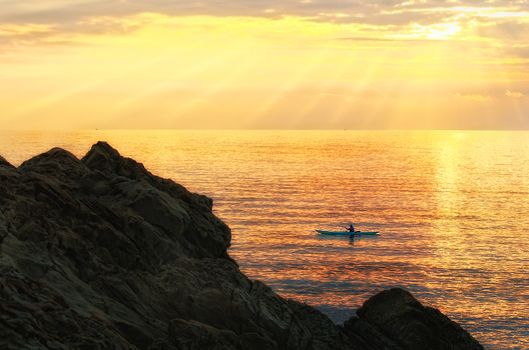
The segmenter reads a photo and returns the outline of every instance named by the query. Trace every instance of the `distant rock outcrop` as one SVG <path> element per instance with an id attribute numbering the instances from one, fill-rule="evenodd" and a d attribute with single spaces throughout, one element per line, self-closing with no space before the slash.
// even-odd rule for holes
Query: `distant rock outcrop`
<path id="1" fill-rule="evenodd" d="M 98 142 L 81 161 L 67 151 L 56 148 L 29 160 L 16 169 L 0 156 L 0 349 L 220 349 L 268 349 L 481 349 L 480 345 L 466 332 L 438 311 L 424 307 L 407 292 L 397 289 L 384 292 L 370 299 L 344 327 L 336 326 L 323 314 L 307 305 L 283 299 L 262 283 L 247 279 L 227 253 L 231 238 L 230 229 L 212 213 L 212 199 L 188 191 L 172 181 L 156 177 L 134 160 L 123 157 L 106 143 Z"/>
<path id="2" fill-rule="evenodd" d="M 370 298 L 357 312 L 358 317 L 353 317 L 345 323 L 345 331 L 350 337 L 369 344 L 374 344 L 373 338 L 386 344 L 391 344 L 391 349 L 401 349 L 420 350 L 424 349 L 437 350 L 450 349 L 454 350 L 473 349 L 483 349 L 481 345 L 456 323 L 452 321 L 438 310 L 429 307 L 425 307 L 408 292 L 398 288 L 384 291 Z"/>

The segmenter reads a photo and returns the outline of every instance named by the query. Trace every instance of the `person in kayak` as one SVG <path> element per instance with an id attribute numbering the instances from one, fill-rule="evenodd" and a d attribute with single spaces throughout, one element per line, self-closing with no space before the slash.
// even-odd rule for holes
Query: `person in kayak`
<path id="1" fill-rule="evenodd" d="M 349 227 L 345 228 L 349 231 L 348 232 L 354 233 L 355 231 L 354 225 L 352 224 L 350 224 Z"/>

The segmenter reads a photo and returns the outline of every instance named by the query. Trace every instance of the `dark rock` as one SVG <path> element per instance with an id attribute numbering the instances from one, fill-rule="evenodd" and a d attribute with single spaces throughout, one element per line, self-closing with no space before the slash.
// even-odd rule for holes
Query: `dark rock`
<path id="1" fill-rule="evenodd" d="M 168 332 L 170 344 L 177 349 L 188 350 L 201 349 L 224 350 L 242 350 L 242 344 L 235 332 L 227 330 L 218 329 L 196 321 L 187 321 L 180 319 L 176 319 L 169 322 L 169 328 Z"/>
<path id="2" fill-rule="evenodd" d="M 289 300 L 288 303 L 294 314 L 308 329 L 313 336 L 312 341 L 312 345 L 315 349 L 326 350 L 365 349 L 355 342 L 354 342 L 338 327 L 328 318 L 319 311 L 308 305 L 293 300 Z"/>
<path id="3" fill-rule="evenodd" d="M 129 158 L 122 157 L 117 150 L 116 150 L 107 143 L 101 141 L 92 146 L 92 147 L 88 153 L 82 158 L 82 162 L 91 169 L 100 171 L 106 174 L 117 175 L 133 179 L 138 179 L 152 176 L 145 168 L 142 164 L 135 161 Z"/>
<path id="4" fill-rule="evenodd" d="M 14 168 L 14 166 L 9 163 L 6 159 L 1 156 L 0 157 L 0 166 Z"/>
<path id="5" fill-rule="evenodd" d="M 108 144 L 100 141 L 80 160 L 67 151 L 56 148 L 25 162 L 17 169 L 0 157 L 0 349 L 254 349 L 258 350 L 291 349 L 315 350 L 338 349 L 414 349 L 428 345 L 432 348 L 475 349 L 479 346 L 466 332 L 435 310 L 423 307 L 409 295 L 391 291 L 389 297 L 374 297 L 359 312 L 360 318 L 350 320 L 344 329 L 335 325 L 324 315 L 309 306 L 281 298 L 265 285 L 244 276 L 227 252 L 231 239 L 230 229 L 212 213 L 212 199 L 191 192 L 172 181 L 152 175 L 140 163 L 122 156 Z"/>
<path id="6" fill-rule="evenodd" d="M 34 171 L 41 174 L 50 174 L 57 171 L 56 175 L 64 173 L 66 175 L 72 175 L 67 173 L 69 171 L 73 171 L 77 174 L 84 170 L 79 160 L 71 153 L 60 148 L 54 148 L 49 151 L 22 163 L 22 165 L 18 168 L 22 171 Z"/>
<path id="7" fill-rule="evenodd" d="M 392 348 L 397 348 L 415 350 L 428 349 L 435 350 L 452 349 L 456 350 L 465 349 L 483 349 L 481 345 L 459 326 L 436 309 L 425 307 L 408 292 L 398 288 L 384 291 L 370 298 L 357 312 L 358 318 L 354 318 L 345 323 L 345 328 L 348 333 L 354 335 L 364 335 L 370 340 L 374 338 L 383 339 L 385 343 L 393 343 Z"/>

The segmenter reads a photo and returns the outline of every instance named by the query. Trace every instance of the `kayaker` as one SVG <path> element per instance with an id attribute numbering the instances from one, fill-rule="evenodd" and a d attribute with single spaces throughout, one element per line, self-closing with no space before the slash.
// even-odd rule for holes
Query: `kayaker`
<path id="1" fill-rule="evenodd" d="M 353 232 L 354 234 L 355 230 L 353 224 L 350 224 L 349 227 L 345 228 L 349 231 L 347 232 Z"/>

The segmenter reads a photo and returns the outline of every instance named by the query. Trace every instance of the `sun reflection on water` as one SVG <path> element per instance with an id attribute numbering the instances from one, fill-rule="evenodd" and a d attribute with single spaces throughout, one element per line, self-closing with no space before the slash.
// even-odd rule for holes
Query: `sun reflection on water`
<path id="1" fill-rule="evenodd" d="M 0 154 L 16 164 L 55 145 L 66 148 L 81 156 L 95 140 L 108 140 L 125 155 L 140 160 L 153 172 L 181 183 L 194 191 L 214 197 L 216 213 L 232 227 L 233 243 L 230 254 L 237 259 L 244 272 L 271 285 L 280 294 L 316 305 L 337 321 L 342 321 L 369 296 L 384 288 L 399 286 L 408 288 L 426 303 L 437 307 L 467 328 L 490 349 L 529 348 L 529 280 L 526 273 L 529 260 L 529 175 L 529 132 L 497 132 L 259 131 L 92 131 L 64 134 L 25 133 L 1 135 Z M 337 229 L 353 221 L 360 229 L 382 231 L 381 237 L 367 237 L 354 240 L 317 236 L 314 229 Z"/>

